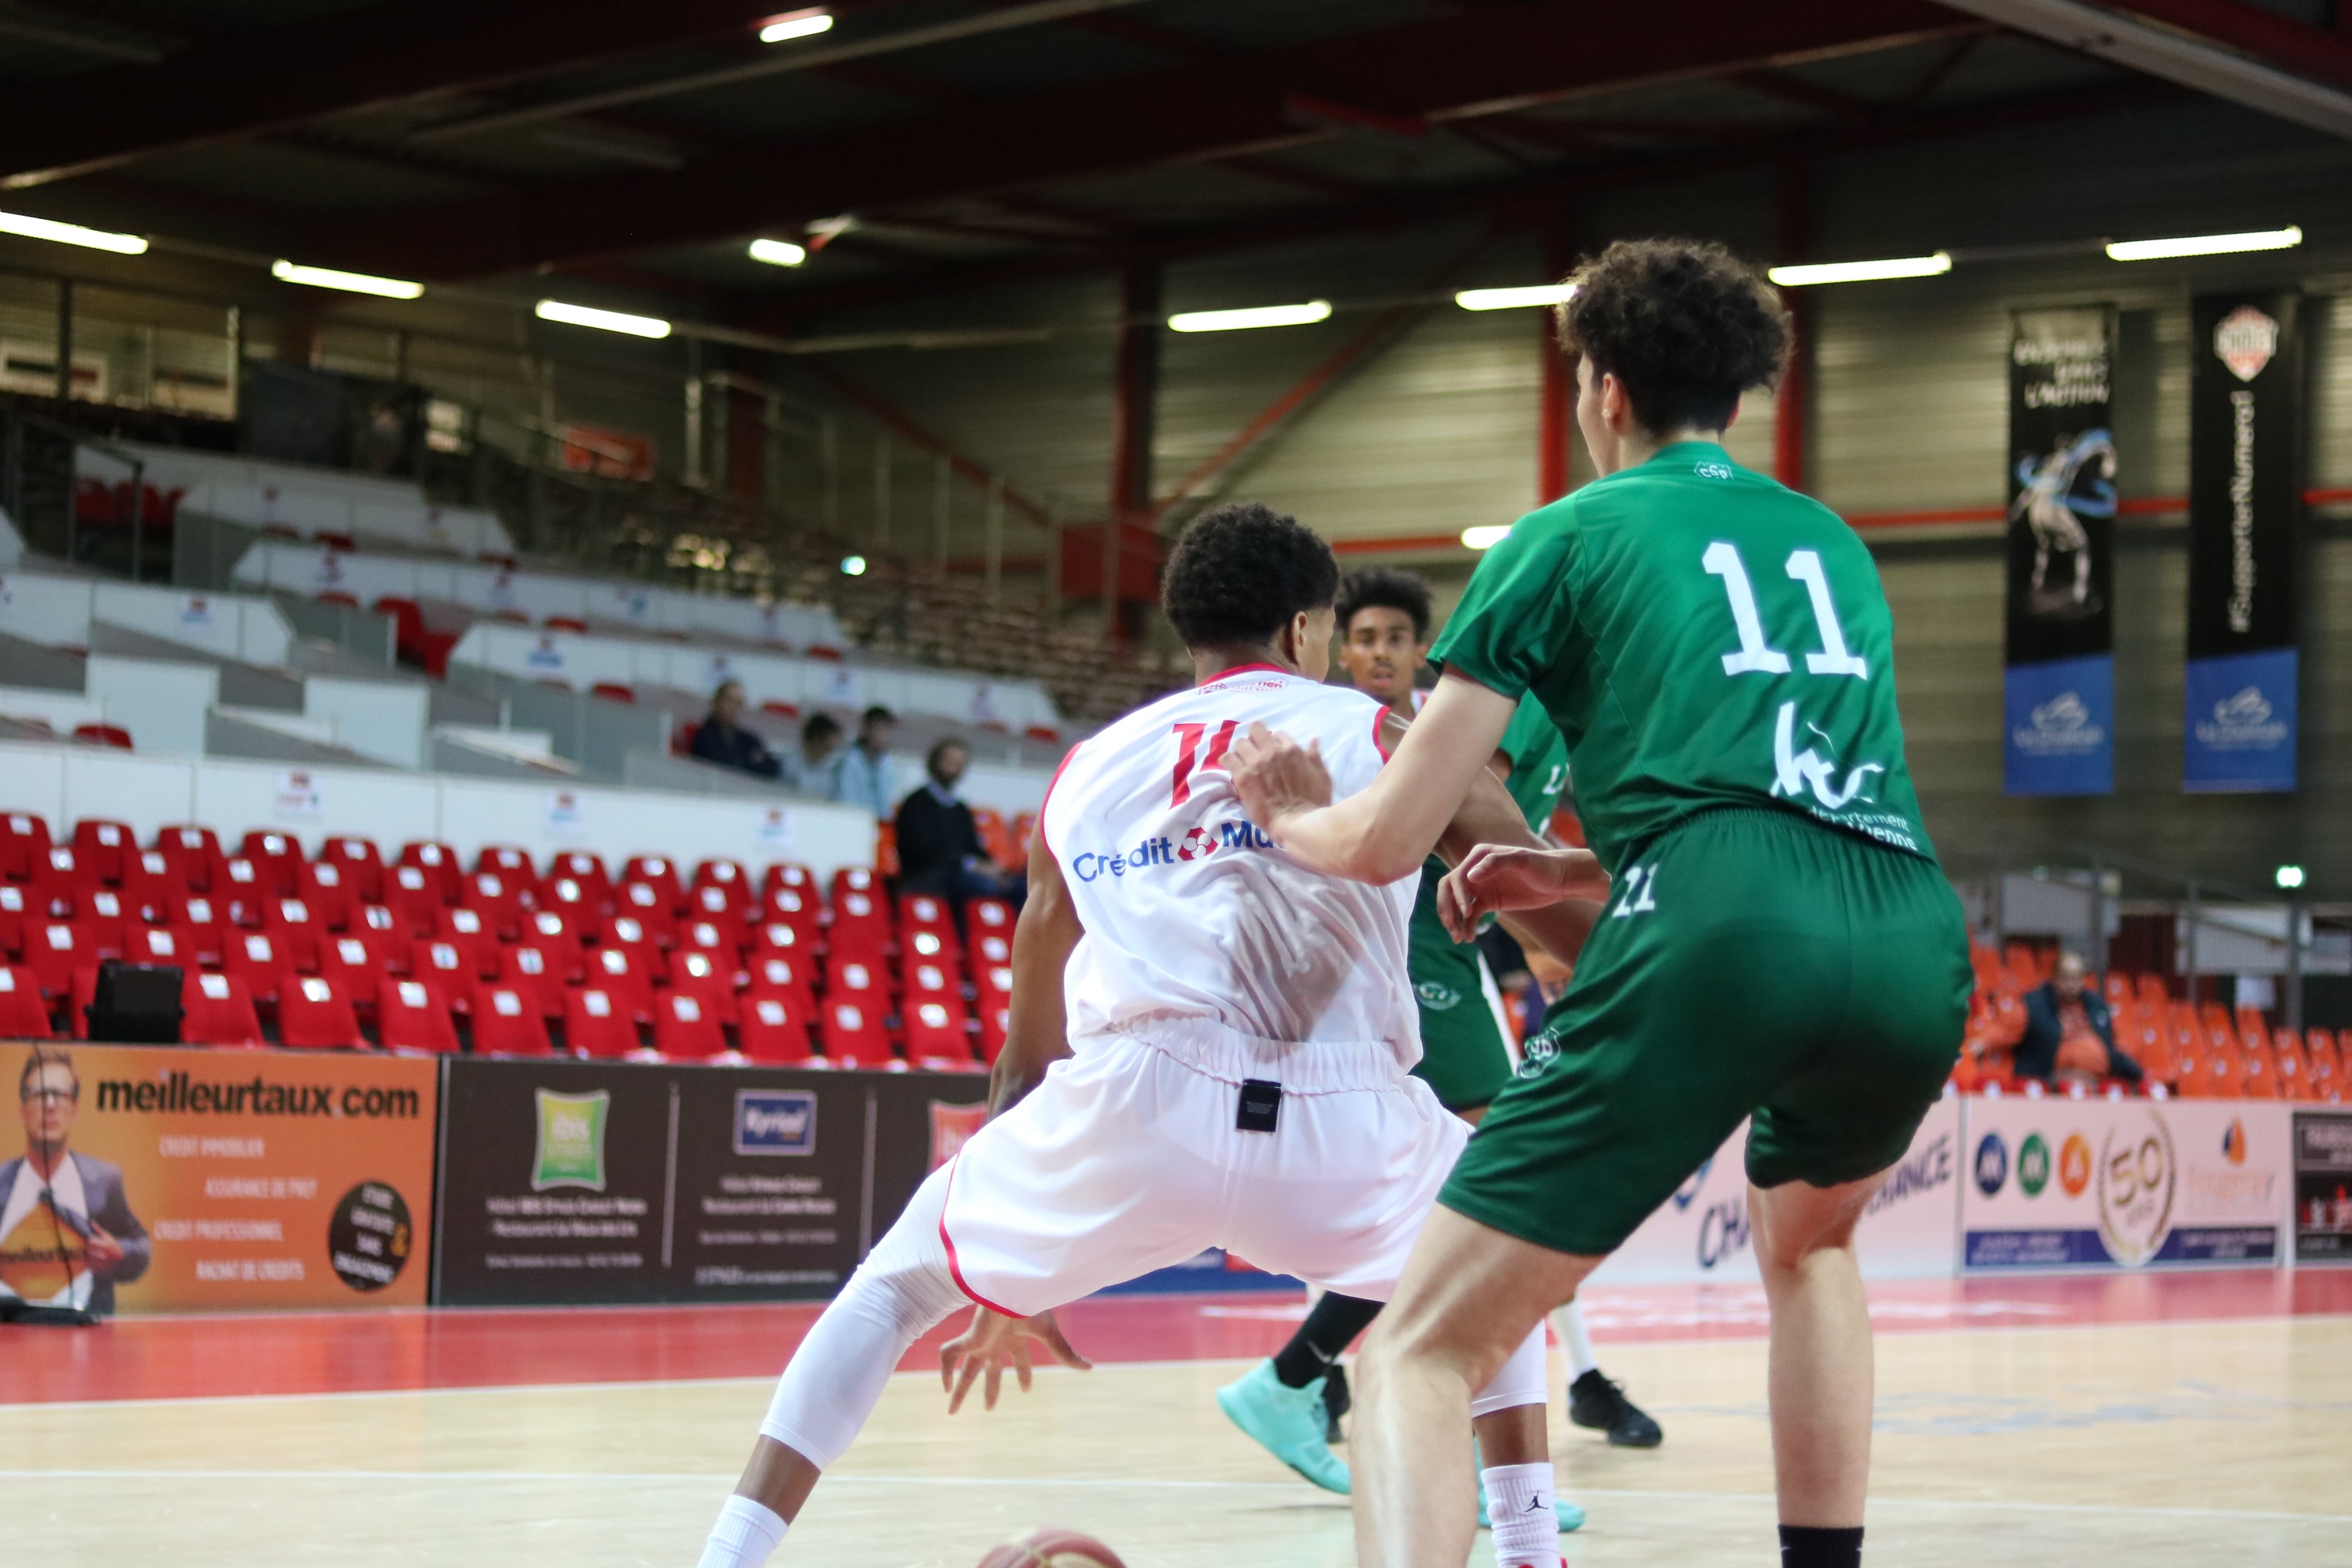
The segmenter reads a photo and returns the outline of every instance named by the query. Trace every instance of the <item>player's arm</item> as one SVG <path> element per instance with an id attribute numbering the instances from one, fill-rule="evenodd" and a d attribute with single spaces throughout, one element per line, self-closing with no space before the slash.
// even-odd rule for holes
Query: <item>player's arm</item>
<path id="1" fill-rule="evenodd" d="M 1484 847 L 1543 850 L 1549 846 L 1531 827 L 1491 766 L 1481 766 L 1469 780 L 1462 802 L 1438 837 L 1434 852 L 1450 866 L 1457 865 Z M 1545 907 L 1517 911 L 1510 921 L 1521 942 L 1534 942 L 1564 963 L 1572 964 L 1601 910 L 1609 879 L 1588 851 L 1566 851 L 1585 860 L 1583 879 Z M 1391 713 L 1384 723 L 1384 743 L 1392 755 L 1401 757 L 1403 739 L 1426 718 L 1426 712 L 1410 727 Z M 1467 928 L 1449 930 L 1458 942 L 1475 935 L 1475 919 Z"/>
<path id="2" fill-rule="evenodd" d="M 1054 1061 L 1071 1055 L 1066 1038 L 1064 973 L 1068 959 L 1085 933 L 1056 859 L 1047 847 L 1042 826 L 1032 835 L 1027 874 L 1027 897 L 1014 931 L 1011 964 L 1013 977 L 1006 1042 L 992 1069 L 989 1104 L 991 1118 L 1003 1113 L 1034 1089 Z"/>
<path id="3" fill-rule="evenodd" d="M 1378 776 L 1367 789 L 1332 805 L 1329 779 L 1318 753 L 1257 723 L 1228 751 L 1226 761 L 1237 795 L 1253 821 L 1294 858 L 1313 869 L 1365 882 L 1385 885 L 1412 873 L 1433 852 L 1477 779 L 1487 776 L 1485 762 L 1496 752 L 1517 708 L 1517 702 L 1449 668 Z"/>

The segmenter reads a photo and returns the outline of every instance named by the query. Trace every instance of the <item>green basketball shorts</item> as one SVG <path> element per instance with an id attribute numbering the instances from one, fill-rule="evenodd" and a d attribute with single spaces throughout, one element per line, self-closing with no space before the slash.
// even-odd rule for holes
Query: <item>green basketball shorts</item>
<path id="1" fill-rule="evenodd" d="M 1597 1257 L 1612 1251 L 1752 1114 L 1747 1173 L 1762 1188 L 1799 1180 L 1826 1187 L 1874 1174 L 1897 1162 L 1957 1061 L 1971 978 L 1960 906 L 1936 864 L 1770 807 L 1711 811 L 1679 824 L 1623 868 L 1562 1002 L 1465 1150 L 1439 1200 L 1448 1208 L 1519 1238 L 1562 1252 Z"/>
<path id="2" fill-rule="evenodd" d="M 1478 949 L 1474 944 L 1454 944 L 1435 920 L 1433 902 L 1427 921 L 1417 914 L 1409 926 L 1409 973 L 1417 1000 L 1423 1055 L 1412 1071 L 1425 1080 L 1444 1106 L 1459 1113 L 1488 1105 L 1512 1079 L 1512 1064 L 1502 1031 L 1486 994 Z"/>

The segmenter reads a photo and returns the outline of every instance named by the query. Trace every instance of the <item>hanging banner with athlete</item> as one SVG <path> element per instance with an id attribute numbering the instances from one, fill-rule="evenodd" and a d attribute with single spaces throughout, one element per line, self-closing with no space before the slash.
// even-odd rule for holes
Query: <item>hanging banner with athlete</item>
<path id="1" fill-rule="evenodd" d="M 2097 795 L 2113 792 L 2113 523 L 2117 503 L 2117 461 L 2110 417 L 2116 316 L 2111 305 L 2014 312 L 2010 365 L 2010 441 L 2004 484 L 2009 501 L 2004 702 L 2004 793 L 2012 795 Z"/>
<path id="2" fill-rule="evenodd" d="M 420 1306 L 425 1301 L 438 1063 L 369 1053 L 250 1052 L 59 1044 L 0 1046 L 0 1079 L 15 1089 L 22 1134 L 14 1146 L 0 1136 L 0 1316 L 17 1303 L 125 1313 Z"/>
<path id="3" fill-rule="evenodd" d="M 2292 792 L 2296 786 L 2298 664 L 2295 583 L 2301 505 L 2304 373 L 2298 297 L 2290 291 L 2201 295 L 2192 305 L 2188 635 L 2183 788 L 2189 792 Z"/>

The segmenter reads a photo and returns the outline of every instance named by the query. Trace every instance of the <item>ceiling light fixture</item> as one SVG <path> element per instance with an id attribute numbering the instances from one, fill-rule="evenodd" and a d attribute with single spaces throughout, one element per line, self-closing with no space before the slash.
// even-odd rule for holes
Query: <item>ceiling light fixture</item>
<path id="1" fill-rule="evenodd" d="M 583 307 L 550 300 L 541 300 L 536 305 L 535 313 L 540 319 L 629 334 L 652 339 L 667 338 L 672 331 L 671 323 L 666 320 Z"/>
<path id="2" fill-rule="evenodd" d="M 1460 535 L 1461 543 L 1470 550 L 1482 552 L 1492 548 L 1508 535 L 1512 525 L 1507 524 L 1477 525 L 1465 528 Z"/>
<path id="3" fill-rule="evenodd" d="M 271 275 L 284 282 L 402 300 L 415 300 L 424 292 L 424 285 L 415 282 L 295 264 L 282 258 L 272 263 Z"/>
<path id="4" fill-rule="evenodd" d="M 1769 268 L 1767 275 L 1774 284 L 1783 287 L 1801 287 L 1841 283 L 1927 277 L 1948 273 L 1953 262 L 1948 253 L 1937 252 L 1928 256 L 1864 261 L 1781 266 Z"/>
<path id="5" fill-rule="evenodd" d="M 1302 303 L 1220 310 L 1183 312 L 1170 316 L 1167 324 L 1171 331 L 1189 333 L 1310 324 L 1328 319 L 1332 312 L 1328 300 L 1317 300 Z"/>
<path id="6" fill-rule="evenodd" d="M 2301 245 L 2304 236 L 2299 226 L 2290 226 L 2279 230 L 2107 243 L 2105 249 L 2109 258 L 2119 262 L 2284 249 Z"/>
<path id="7" fill-rule="evenodd" d="M 0 231 L 23 237 L 130 255 L 142 255 L 149 247 L 149 241 L 142 237 L 108 232 L 17 214 L 0 212 Z"/>
<path id="8" fill-rule="evenodd" d="M 760 42 L 773 44 L 821 34 L 833 28 L 835 19 L 831 14 L 820 8 L 807 8 L 766 17 L 758 24 Z"/>
<path id="9" fill-rule="evenodd" d="M 1557 305 L 1564 302 L 1575 293 L 1576 285 L 1565 282 L 1536 286 L 1465 289 L 1454 294 L 1454 302 L 1462 309 L 1476 311 Z"/>
<path id="10" fill-rule="evenodd" d="M 751 259 L 772 265 L 784 267 L 798 267 L 807 259 L 808 252 L 805 247 L 788 241 L 762 237 L 753 239 L 749 245 L 749 254 Z"/>

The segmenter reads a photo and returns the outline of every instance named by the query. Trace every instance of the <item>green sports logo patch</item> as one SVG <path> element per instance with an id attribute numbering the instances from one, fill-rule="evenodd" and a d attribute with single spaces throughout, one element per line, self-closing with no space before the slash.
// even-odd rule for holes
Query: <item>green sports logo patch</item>
<path id="1" fill-rule="evenodd" d="M 1423 981 L 1415 985 L 1415 993 L 1423 1005 L 1433 1011 L 1449 1011 L 1462 1001 L 1462 993 L 1435 981 Z"/>
<path id="2" fill-rule="evenodd" d="M 537 1135 L 531 1184 L 534 1192 L 560 1186 L 579 1186 L 601 1192 L 605 1186 L 604 1140 L 610 1100 L 609 1090 L 581 1094 L 566 1094 L 541 1088 L 536 1092 Z"/>

